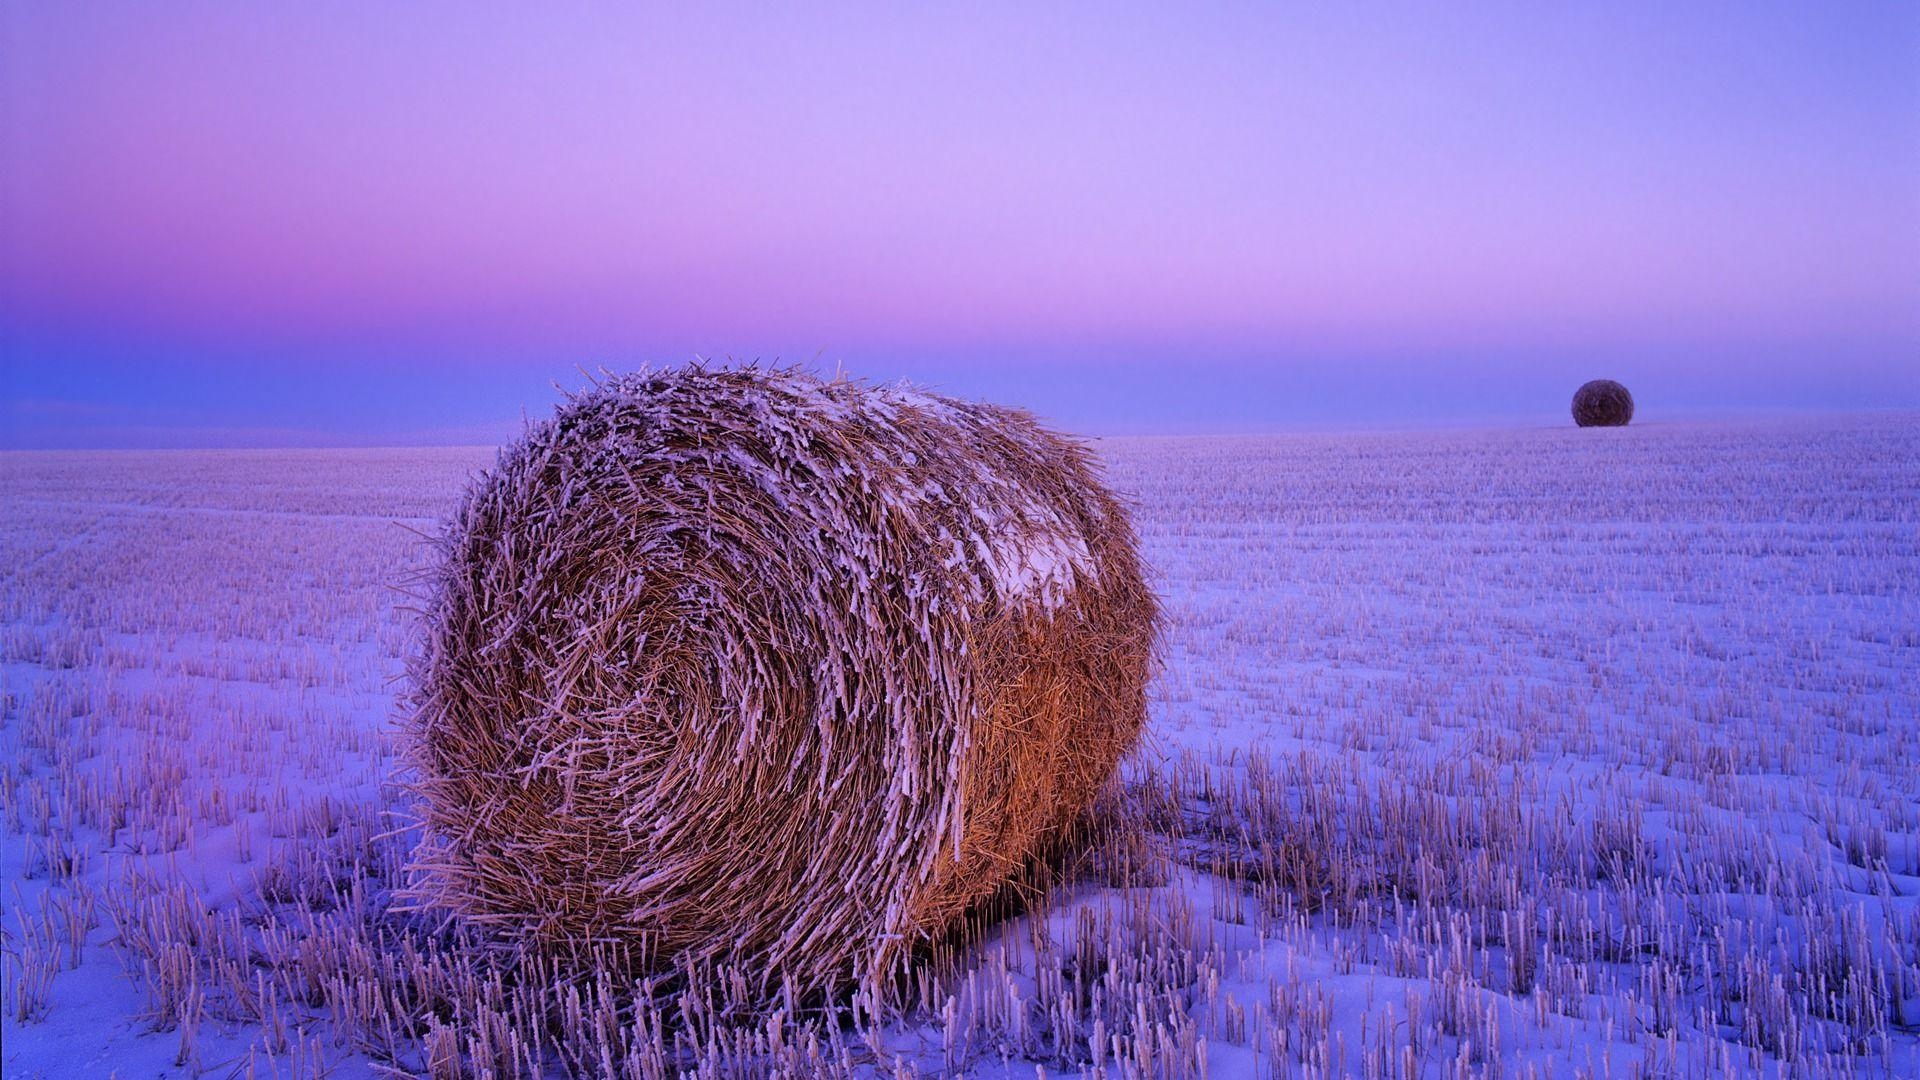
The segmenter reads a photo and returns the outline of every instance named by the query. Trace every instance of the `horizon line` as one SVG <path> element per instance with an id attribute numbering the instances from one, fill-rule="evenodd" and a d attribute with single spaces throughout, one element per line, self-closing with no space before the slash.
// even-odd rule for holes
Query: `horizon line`
<path id="1" fill-rule="evenodd" d="M 1089 441 L 1134 439 L 1251 438 L 1303 435 L 1378 434 L 1576 429 L 1570 417 L 1549 419 L 1549 413 L 1510 414 L 1436 418 L 1422 421 L 1401 417 L 1371 421 L 1348 418 L 1317 423 L 1296 423 L 1247 428 L 1135 431 L 1121 430 L 1080 431 L 1050 422 L 1046 416 L 1035 414 L 1044 426 L 1059 433 Z M 499 441 L 453 439 L 437 440 L 406 436 L 333 436 L 318 430 L 303 432 L 309 438 L 256 442 L 228 441 L 193 441 L 128 444 L 101 443 L 0 445 L 0 455 L 79 453 L 125 454 L 191 452 L 357 451 L 408 450 L 496 450 L 512 443 L 538 420 L 528 419 Z M 1702 423 L 1920 416 L 1920 405 L 1783 407 L 1691 408 L 1636 419 L 1630 426 L 1639 428 Z M 183 434 L 202 429 L 181 428 Z"/>

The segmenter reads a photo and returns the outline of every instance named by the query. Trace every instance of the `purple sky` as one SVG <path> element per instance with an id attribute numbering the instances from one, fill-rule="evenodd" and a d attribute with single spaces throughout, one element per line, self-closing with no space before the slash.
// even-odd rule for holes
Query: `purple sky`
<path id="1" fill-rule="evenodd" d="M 1086 433 L 1563 419 L 1572 388 L 1594 375 L 1628 381 L 1646 418 L 1750 409 L 1920 407 L 1920 19 L 1911 4 L 1196 6 L 837 7 L 837 15 L 531 4 L 504 14 L 459 4 L 12 4 L 0 9 L 0 444 L 51 445 L 496 441 L 586 368 L 730 355 L 807 361 L 1026 405 Z"/>

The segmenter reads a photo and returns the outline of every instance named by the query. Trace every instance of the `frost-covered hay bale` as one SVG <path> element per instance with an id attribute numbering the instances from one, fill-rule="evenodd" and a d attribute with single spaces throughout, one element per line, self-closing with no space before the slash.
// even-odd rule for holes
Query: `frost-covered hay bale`
<path id="1" fill-rule="evenodd" d="M 1625 386 L 1611 379 L 1596 379 L 1583 384 L 1575 393 L 1572 404 L 1572 415 L 1579 427 L 1605 426 L 1625 426 L 1631 421 L 1634 410 L 1633 398 Z"/>
<path id="2" fill-rule="evenodd" d="M 550 942 L 627 941 L 655 958 L 730 963 L 767 986 L 822 988 L 883 974 L 910 944 L 940 931 L 1007 882 L 1084 809 L 1140 734 L 1155 615 L 1129 523 L 1082 446 L 1041 429 L 1025 412 L 795 372 L 693 369 L 617 377 L 575 397 L 506 451 L 468 493 L 449 529 L 416 669 L 411 735 L 427 827 L 417 885 L 427 897 L 515 936 Z"/>

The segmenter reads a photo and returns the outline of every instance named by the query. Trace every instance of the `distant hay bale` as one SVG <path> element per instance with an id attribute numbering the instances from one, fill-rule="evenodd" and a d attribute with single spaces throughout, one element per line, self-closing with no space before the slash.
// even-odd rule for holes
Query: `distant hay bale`
<path id="1" fill-rule="evenodd" d="M 1572 415 L 1579 427 L 1607 426 L 1625 426 L 1631 421 L 1634 410 L 1633 398 L 1627 388 L 1619 382 L 1608 379 L 1596 379 L 1583 384 L 1575 393 L 1572 404 Z"/>
<path id="2" fill-rule="evenodd" d="M 572 398 L 508 449 L 467 494 L 449 528 L 426 619 L 408 734 L 427 835 L 416 863 L 416 893 L 517 938 L 554 943 L 625 942 L 658 959 L 730 964 L 767 987 L 823 989 L 883 976 L 913 943 L 939 933 L 1014 877 L 1083 811 L 1139 736 L 1157 606 L 1145 583 L 1130 524 L 1082 446 L 1044 430 L 1026 413 L 895 386 L 821 380 L 798 371 L 685 369 L 615 377 Z"/>

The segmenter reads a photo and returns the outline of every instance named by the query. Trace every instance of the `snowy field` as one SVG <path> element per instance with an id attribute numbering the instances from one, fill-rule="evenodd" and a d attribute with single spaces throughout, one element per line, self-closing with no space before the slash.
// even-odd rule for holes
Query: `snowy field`
<path id="1" fill-rule="evenodd" d="M 930 964 L 897 1004 L 859 1001 L 833 1013 L 728 1014 L 724 986 L 638 1000 L 611 979 L 570 984 L 391 901 L 410 843 L 389 733 L 409 626 L 401 585 L 483 450 L 16 454 L 0 456 L 0 905 L 5 905 L 0 1066 L 11 1077 L 515 1075 L 1248 1076 L 1920 1075 L 1920 416 L 1637 425 L 1633 427 L 1101 441 L 1113 484 L 1129 493 L 1169 616 L 1150 738 L 1110 816 L 1136 824 L 1045 906 Z"/>

